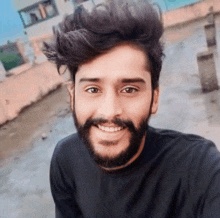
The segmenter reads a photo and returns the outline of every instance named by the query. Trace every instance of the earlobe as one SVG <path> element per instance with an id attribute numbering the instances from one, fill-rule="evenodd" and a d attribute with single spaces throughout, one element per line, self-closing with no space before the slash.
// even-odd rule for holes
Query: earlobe
<path id="1" fill-rule="evenodd" d="M 157 88 L 153 91 L 154 93 L 153 92 L 154 97 L 151 109 L 151 114 L 155 114 L 156 113 L 158 109 L 159 99 L 159 88 Z"/>
<path id="2" fill-rule="evenodd" d="M 71 110 L 75 109 L 74 108 L 74 91 L 75 87 L 73 82 L 69 82 L 71 83 L 67 83 L 66 86 L 68 90 L 70 98 L 70 102 Z"/>

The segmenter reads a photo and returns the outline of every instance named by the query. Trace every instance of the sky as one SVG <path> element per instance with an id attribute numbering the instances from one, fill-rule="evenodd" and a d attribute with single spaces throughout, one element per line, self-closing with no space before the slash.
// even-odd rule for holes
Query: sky
<path id="1" fill-rule="evenodd" d="M 8 40 L 13 41 L 17 38 L 19 37 L 23 37 L 24 36 L 23 32 L 24 30 L 22 22 L 19 15 L 14 6 L 12 0 L 0 0 L 0 6 L 1 4 L 0 11 L 0 45 L 7 43 Z"/>
<path id="2" fill-rule="evenodd" d="M 22 22 L 18 13 L 16 9 L 13 4 L 12 0 L 0 0 L 0 6 L 1 4 L 0 11 L 0 45 L 7 43 L 8 40 L 12 41 L 16 41 L 14 40 L 19 37 L 24 37 L 24 30 Z M 152 2 L 158 2 L 161 7 L 164 12 L 166 9 L 171 10 L 178 7 L 195 2 L 200 0 L 152 0 Z"/>

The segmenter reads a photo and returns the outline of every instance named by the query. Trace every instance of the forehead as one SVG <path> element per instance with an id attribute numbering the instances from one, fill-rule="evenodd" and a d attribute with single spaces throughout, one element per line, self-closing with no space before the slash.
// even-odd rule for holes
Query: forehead
<path id="1" fill-rule="evenodd" d="M 112 80 L 117 80 L 120 78 L 129 78 L 138 77 L 149 78 L 149 69 L 150 71 L 149 61 L 147 56 L 143 50 L 136 46 L 127 44 L 118 46 L 117 46 L 110 50 L 106 53 L 101 55 L 90 61 L 80 66 L 76 74 L 76 82 L 80 80 L 83 77 L 96 78 Z"/>

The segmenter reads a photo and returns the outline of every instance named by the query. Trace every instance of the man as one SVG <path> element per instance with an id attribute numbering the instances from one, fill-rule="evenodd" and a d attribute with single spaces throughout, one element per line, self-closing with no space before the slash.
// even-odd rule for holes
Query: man
<path id="1" fill-rule="evenodd" d="M 150 115 L 156 113 L 158 107 L 159 87 L 158 83 L 161 69 L 163 52 L 160 40 L 163 30 L 161 22 L 150 3 L 144 2 L 121 1 L 111 0 L 108 4 L 99 6 L 89 14 L 83 9 L 73 22 L 74 15 L 67 17 L 56 34 L 56 41 L 52 44 L 45 44 L 45 53 L 50 61 L 54 61 L 59 69 L 61 65 L 66 65 L 71 73 L 73 84 L 69 89 L 74 120 L 78 132 L 60 141 L 56 147 L 52 158 L 50 173 L 51 189 L 56 208 L 56 216 L 65 218 L 72 217 L 99 218 L 111 217 L 116 218 L 136 218 L 141 217 L 164 218 L 173 217 L 182 218 L 199 217 L 206 218 L 210 217 L 215 218 L 220 217 L 220 156 L 213 143 L 199 136 L 184 134 L 175 131 L 156 129 L 148 126 Z"/>

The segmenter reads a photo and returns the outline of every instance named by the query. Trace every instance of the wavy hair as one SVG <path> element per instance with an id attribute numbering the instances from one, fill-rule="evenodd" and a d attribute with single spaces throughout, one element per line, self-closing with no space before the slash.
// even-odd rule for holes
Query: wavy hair
<path id="1" fill-rule="evenodd" d="M 75 75 L 79 66 L 84 63 L 89 61 L 97 56 L 106 52 L 112 48 L 123 43 L 129 43 L 138 45 L 147 55 L 150 61 L 150 66 L 152 85 L 153 90 L 159 86 L 159 78 L 162 65 L 163 49 L 160 39 L 163 33 L 163 26 L 159 16 L 151 3 L 147 0 L 143 1 L 115 0 L 111 0 L 96 6 L 89 12 L 82 6 L 78 7 L 73 14 L 66 17 L 63 22 L 58 25 L 58 29 L 54 31 L 55 34 L 54 41 L 50 43 L 44 43 L 43 51 L 49 60 L 55 63 L 59 72 L 62 65 L 67 66 L 71 74 L 71 78 L 75 83 Z"/>

